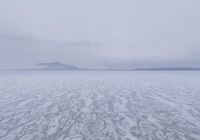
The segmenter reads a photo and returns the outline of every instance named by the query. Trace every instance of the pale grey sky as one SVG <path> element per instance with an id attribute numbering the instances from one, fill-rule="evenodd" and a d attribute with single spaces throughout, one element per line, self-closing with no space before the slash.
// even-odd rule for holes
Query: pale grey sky
<path id="1" fill-rule="evenodd" d="M 200 67 L 200 0 L 107 0 L 0 0 L 0 68 L 15 67 L 29 67 L 35 63 L 57 61 L 84 67 L 112 68 L 156 67 L 183 66 Z"/>

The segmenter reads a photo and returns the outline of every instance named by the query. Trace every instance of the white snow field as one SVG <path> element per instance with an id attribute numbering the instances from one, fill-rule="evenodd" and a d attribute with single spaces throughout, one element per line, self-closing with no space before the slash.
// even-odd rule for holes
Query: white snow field
<path id="1" fill-rule="evenodd" d="M 20 71 L 16 72 L 0 72 L 0 140 L 200 140 L 200 72 L 170 72 L 148 71 L 144 72 L 140 71 L 131 72 L 125 71 L 74 71 Z"/>

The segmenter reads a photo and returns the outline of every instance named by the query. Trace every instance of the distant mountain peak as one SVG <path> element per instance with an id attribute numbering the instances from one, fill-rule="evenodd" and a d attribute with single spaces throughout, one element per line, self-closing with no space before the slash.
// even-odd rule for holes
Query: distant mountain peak
<path id="1" fill-rule="evenodd" d="M 41 66 L 43 66 L 43 69 L 52 70 L 76 70 L 81 69 L 73 65 L 65 64 L 58 62 L 54 61 L 56 62 L 41 63 L 37 63 L 36 65 Z"/>

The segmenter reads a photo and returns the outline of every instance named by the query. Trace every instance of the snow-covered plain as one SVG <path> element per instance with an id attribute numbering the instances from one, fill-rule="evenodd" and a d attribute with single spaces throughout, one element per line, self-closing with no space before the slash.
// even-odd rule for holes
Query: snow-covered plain
<path id="1" fill-rule="evenodd" d="M 0 72 L 0 140 L 200 140 L 200 72 L 160 72 L 156 71 L 152 72 L 131 72 L 125 71 L 123 72 L 89 71 L 25 71 L 20 71 L 16 72 Z"/>

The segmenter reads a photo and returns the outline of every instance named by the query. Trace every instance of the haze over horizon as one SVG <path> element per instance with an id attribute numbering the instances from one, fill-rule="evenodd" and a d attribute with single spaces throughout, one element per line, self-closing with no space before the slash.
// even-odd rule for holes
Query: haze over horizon
<path id="1" fill-rule="evenodd" d="M 103 0 L 99 1 L 91 0 L 67 0 L 29 0 L 0 0 L 0 68 L 22 68 L 33 67 L 35 63 L 49 62 L 53 62 L 57 61 L 66 64 L 70 64 L 81 67 L 98 68 L 125 68 L 148 67 L 200 67 L 200 13 L 200 0 L 170 0 L 166 1 L 154 0 L 143 0 L 139 1 L 133 0 Z"/>

